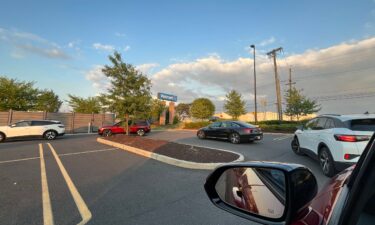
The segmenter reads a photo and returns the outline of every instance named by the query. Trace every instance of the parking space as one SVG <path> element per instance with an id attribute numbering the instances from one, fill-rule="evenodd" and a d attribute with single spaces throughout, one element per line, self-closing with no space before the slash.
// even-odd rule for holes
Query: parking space
<path id="1" fill-rule="evenodd" d="M 8 142 L 0 145 L 0 203 L 0 220 L 2 224 L 234 224 L 250 224 L 245 220 L 234 216 L 216 208 L 210 203 L 203 190 L 203 184 L 209 172 L 184 169 L 168 165 L 131 154 L 118 149 L 114 149 L 96 142 L 96 136 L 69 136 L 48 143 L 42 140 Z"/>

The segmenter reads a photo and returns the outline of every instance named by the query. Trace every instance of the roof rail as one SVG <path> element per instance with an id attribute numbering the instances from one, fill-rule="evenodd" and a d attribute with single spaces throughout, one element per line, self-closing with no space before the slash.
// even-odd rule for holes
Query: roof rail
<path id="1" fill-rule="evenodd" d="M 342 116 L 339 114 L 320 114 L 322 115 L 318 115 L 321 116 Z"/>

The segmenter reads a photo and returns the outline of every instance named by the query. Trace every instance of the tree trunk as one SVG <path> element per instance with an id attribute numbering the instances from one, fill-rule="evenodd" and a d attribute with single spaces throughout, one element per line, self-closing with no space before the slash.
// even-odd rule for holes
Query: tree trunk
<path id="1" fill-rule="evenodd" d="M 127 113 L 125 116 L 125 121 L 126 135 L 129 135 L 129 116 Z"/>

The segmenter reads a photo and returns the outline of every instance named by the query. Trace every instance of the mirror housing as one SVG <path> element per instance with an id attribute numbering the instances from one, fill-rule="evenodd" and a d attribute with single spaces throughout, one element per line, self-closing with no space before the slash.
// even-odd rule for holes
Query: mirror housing
<path id="1" fill-rule="evenodd" d="M 295 129 L 303 131 L 304 129 L 304 125 L 300 125 L 295 127 L 297 128 Z"/>
<path id="2" fill-rule="evenodd" d="M 208 176 L 204 187 L 209 198 L 214 205 L 224 210 L 236 215 L 261 224 L 283 225 L 288 224 L 298 215 L 298 213 L 305 209 L 317 194 L 318 188 L 317 182 L 315 177 L 309 169 L 302 165 L 285 163 L 263 162 L 250 162 L 246 163 L 236 163 L 223 165 L 217 168 Z M 272 169 L 282 171 L 285 177 L 285 191 L 286 195 L 285 202 L 285 207 L 283 215 L 279 218 L 274 218 L 262 216 L 231 205 L 222 200 L 216 190 L 216 184 L 225 172 L 230 169 L 237 169 L 239 168 L 266 169 Z"/>
<path id="3" fill-rule="evenodd" d="M 16 124 L 12 124 L 10 125 L 8 126 L 12 128 L 16 127 Z"/>

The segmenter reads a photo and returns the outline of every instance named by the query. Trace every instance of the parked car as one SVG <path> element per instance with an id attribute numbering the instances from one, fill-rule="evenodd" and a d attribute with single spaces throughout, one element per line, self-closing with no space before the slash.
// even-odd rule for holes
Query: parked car
<path id="1" fill-rule="evenodd" d="M 8 126 L 0 126 L 0 143 L 6 139 L 25 137 L 42 137 L 48 140 L 52 140 L 59 136 L 63 136 L 65 133 L 65 127 L 60 121 L 46 120 L 25 120 L 14 123 Z"/>
<path id="2" fill-rule="evenodd" d="M 375 129 L 375 114 L 340 115 L 334 115 L 322 115 L 311 120 L 297 130 L 291 144 L 293 151 L 299 155 L 308 155 L 318 160 L 323 172 L 326 176 L 331 177 L 338 172 L 352 165 L 357 162 Z"/>
<path id="3" fill-rule="evenodd" d="M 210 138 L 224 139 L 228 139 L 231 143 L 236 144 L 246 141 L 250 142 L 262 140 L 263 136 L 261 129 L 255 126 L 248 123 L 237 121 L 225 121 L 221 122 L 215 122 L 206 127 L 202 128 L 197 131 L 197 137 L 201 139 Z"/>
<path id="4" fill-rule="evenodd" d="M 256 162 L 228 164 L 217 168 L 208 177 L 204 186 L 209 198 L 213 204 L 220 208 L 236 215 L 261 224 L 284 225 L 367 225 L 375 224 L 375 134 L 370 141 L 356 165 L 346 169 L 330 180 L 321 191 L 317 194 L 318 189 L 317 180 L 309 169 L 301 165 L 284 163 Z"/>
<path id="5" fill-rule="evenodd" d="M 135 133 L 139 135 L 139 136 L 143 136 L 151 131 L 151 126 L 149 122 L 145 120 L 141 120 L 137 121 L 134 122 L 130 121 L 129 122 L 129 129 L 130 133 Z M 110 136 L 113 134 L 122 134 L 126 133 L 124 121 L 119 121 L 121 122 L 116 123 L 113 125 L 108 126 L 104 126 L 98 129 L 98 134 L 104 136 Z"/>

